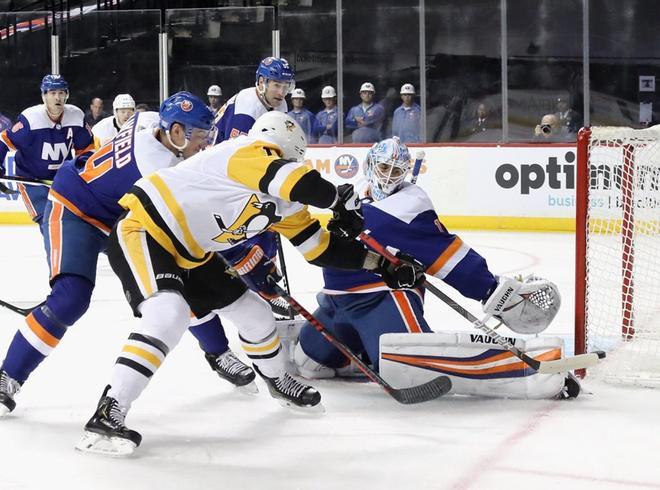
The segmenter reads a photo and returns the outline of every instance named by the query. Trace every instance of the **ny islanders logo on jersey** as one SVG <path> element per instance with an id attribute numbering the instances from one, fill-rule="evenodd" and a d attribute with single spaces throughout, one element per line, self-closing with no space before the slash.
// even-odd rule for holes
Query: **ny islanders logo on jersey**
<path id="1" fill-rule="evenodd" d="M 221 231 L 213 240 L 220 243 L 226 243 L 234 245 L 243 241 L 259 233 L 273 224 L 281 221 L 282 217 L 275 214 L 276 210 L 276 204 L 270 201 L 260 202 L 256 195 L 253 194 L 235 221 L 229 226 L 225 225 L 220 215 L 214 213 L 214 217 Z"/>
<path id="2" fill-rule="evenodd" d="M 349 179 L 353 177 L 358 173 L 359 167 L 359 163 L 356 157 L 349 154 L 345 154 L 340 156 L 335 160 L 334 165 L 335 171 L 340 178 Z"/>

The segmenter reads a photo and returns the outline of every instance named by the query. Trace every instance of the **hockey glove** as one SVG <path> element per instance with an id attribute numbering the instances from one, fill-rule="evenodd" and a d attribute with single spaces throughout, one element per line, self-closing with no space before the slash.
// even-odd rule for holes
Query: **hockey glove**
<path id="1" fill-rule="evenodd" d="M 266 299 L 270 299 L 278 297 L 270 283 L 271 280 L 277 283 L 283 278 L 272 258 L 267 257 L 259 245 L 253 245 L 243 257 L 234 264 L 234 268 L 248 287 Z"/>
<path id="2" fill-rule="evenodd" d="M 333 212 L 333 218 L 328 222 L 327 229 L 334 234 L 352 239 L 356 238 L 362 231 L 364 219 L 360 211 L 361 202 L 359 196 L 355 191 L 352 184 L 343 184 L 337 187 L 337 199 L 331 208 Z"/>
<path id="3" fill-rule="evenodd" d="M 8 187 L 2 182 L 0 182 L 0 193 L 3 193 L 9 195 L 14 195 L 19 194 L 19 192 Z M 4 167 L 0 166 L 0 177 L 4 177 L 5 175 L 5 171 Z"/>
<path id="4" fill-rule="evenodd" d="M 387 247 L 388 251 L 394 255 L 401 261 L 398 265 L 395 265 L 384 257 L 379 255 L 374 252 L 368 252 L 364 265 L 365 269 L 380 275 L 388 287 L 392 289 L 409 289 L 418 287 L 425 281 L 425 266 L 413 257 L 398 250 L 391 247 Z"/>

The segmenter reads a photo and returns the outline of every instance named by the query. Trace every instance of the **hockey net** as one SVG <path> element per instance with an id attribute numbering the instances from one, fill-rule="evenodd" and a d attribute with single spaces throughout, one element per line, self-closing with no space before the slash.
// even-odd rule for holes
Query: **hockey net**
<path id="1" fill-rule="evenodd" d="M 642 130 L 617 127 L 595 127 L 582 129 L 578 138 L 578 163 L 576 185 L 576 321 L 575 352 L 580 353 L 602 350 L 607 351 L 607 358 L 587 374 L 609 381 L 660 387 L 660 126 Z"/>

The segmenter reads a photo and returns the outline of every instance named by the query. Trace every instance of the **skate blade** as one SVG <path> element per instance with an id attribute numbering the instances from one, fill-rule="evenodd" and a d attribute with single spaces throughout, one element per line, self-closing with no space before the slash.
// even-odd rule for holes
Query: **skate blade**
<path id="1" fill-rule="evenodd" d="M 254 380 L 246 385 L 240 386 L 236 386 L 236 391 L 243 394 L 252 396 L 256 395 L 260 392 Z"/>
<path id="2" fill-rule="evenodd" d="M 11 409 L 10 411 L 9 408 L 1 404 L 0 405 L 0 418 L 1 418 L 5 417 L 11 413 Z"/>
<path id="3" fill-rule="evenodd" d="M 131 441 L 121 438 L 104 436 L 100 434 L 85 431 L 83 436 L 76 445 L 75 449 L 82 452 L 113 457 L 125 457 L 131 455 L 137 446 Z"/>
<path id="4" fill-rule="evenodd" d="M 307 414 L 324 414 L 326 411 L 324 406 L 321 402 L 313 406 L 303 406 L 297 405 L 287 400 L 283 399 L 276 398 L 276 401 L 283 407 L 294 413 Z"/>

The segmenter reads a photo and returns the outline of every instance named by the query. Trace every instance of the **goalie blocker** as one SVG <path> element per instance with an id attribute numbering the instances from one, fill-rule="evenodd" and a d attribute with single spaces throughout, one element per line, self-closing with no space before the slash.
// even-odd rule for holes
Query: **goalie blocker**
<path id="1" fill-rule="evenodd" d="M 451 394 L 476 395 L 493 397 L 538 399 L 575 397 L 579 392 L 579 385 L 572 376 L 565 373 L 551 374 L 540 374 L 482 333 L 455 332 L 451 333 L 428 333 L 415 335 L 392 333 L 380 336 L 380 374 L 392 387 L 403 388 L 420 384 L 443 374 L 448 375 L 452 382 Z M 557 337 L 539 337 L 528 339 L 511 337 L 506 338 L 519 349 L 535 359 L 544 361 L 560 359 L 564 350 L 563 341 Z"/>

